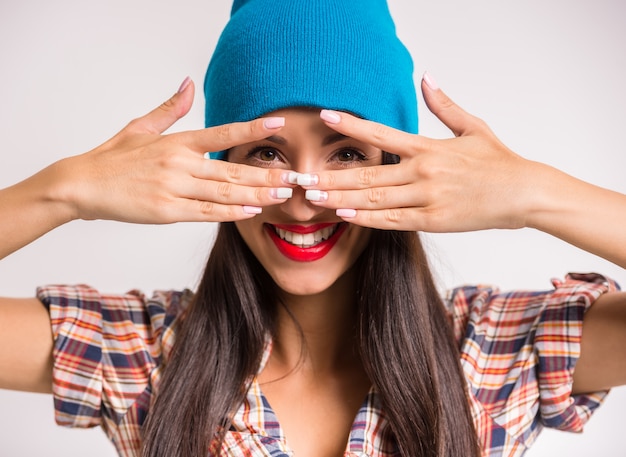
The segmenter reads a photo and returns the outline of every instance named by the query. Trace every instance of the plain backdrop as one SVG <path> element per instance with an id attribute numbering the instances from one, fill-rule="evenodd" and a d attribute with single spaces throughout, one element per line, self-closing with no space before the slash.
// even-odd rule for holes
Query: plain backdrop
<path id="1" fill-rule="evenodd" d="M 623 142 L 626 99 L 626 28 L 624 24 L 626 8 L 622 2 L 605 0 L 447 1 L 390 0 L 399 33 L 414 57 L 416 82 L 427 69 L 447 93 L 465 109 L 485 119 L 503 141 L 514 150 L 531 159 L 547 162 L 588 181 L 625 193 L 626 149 Z M 9 186 L 62 157 L 85 152 L 106 140 L 133 118 L 145 113 L 172 95 L 185 76 L 190 75 L 201 89 L 206 64 L 229 13 L 230 2 L 219 0 L 111 0 L 94 3 L 76 0 L 0 0 L 0 186 Z M 51 283 L 87 283 L 108 292 L 194 287 L 212 242 L 214 224 L 181 224 L 165 226 L 140 226 L 98 221 L 69 223 L 0 262 L 0 295 L 32 296 L 36 286 Z M 441 288 L 468 283 L 492 283 L 504 288 L 548 289 L 551 277 L 562 277 L 569 271 L 599 271 L 626 284 L 624 270 L 542 233 L 520 230 L 425 236 Z M 49 396 L 0 391 L 0 456 L 115 456 L 114 450 L 100 430 L 65 430 L 54 425 L 52 400 Z M 546 430 L 528 456 L 625 456 L 626 449 L 624 437 L 626 390 L 615 389 L 581 436 Z M 198 129 L 203 125 L 203 96 L 198 89 L 193 110 L 171 130 Z M 424 108 L 421 98 L 420 133 L 433 137 L 447 137 L 451 134 Z M 611 218 L 596 223 L 613 224 Z"/>

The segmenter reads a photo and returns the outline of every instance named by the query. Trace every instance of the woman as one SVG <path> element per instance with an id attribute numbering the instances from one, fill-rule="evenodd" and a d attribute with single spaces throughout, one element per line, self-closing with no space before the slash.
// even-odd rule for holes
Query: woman
<path id="1" fill-rule="evenodd" d="M 502 428 L 480 422 L 491 420 L 479 407 L 489 401 L 467 398 L 456 348 L 415 234 L 373 231 L 340 221 L 339 215 L 357 223 L 367 209 L 358 196 L 378 196 L 370 204 L 386 213 L 384 194 L 375 187 L 383 173 L 375 165 L 394 159 L 383 150 L 398 154 L 403 165 L 410 161 L 405 149 L 420 146 L 417 139 L 382 127 L 360 133 L 369 124 L 336 112 L 322 111 L 323 122 L 309 110 L 279 110 L 291 105 L 277 97 L 269 97 L 276 109 L 260 108 L 264 118 L 249 124 L 162 139 L 155 136 L 188 109 L 191 85 L 186 81 L 169 106 L 133 123 L 116 138 L 94 152 L 61 163 L 7 192 L 7 214 L 24 217 L 20 230 L 9 231 L 4 255 L 70 218 L 107 218 L 140 222 L 165 222 L 177 220 L 237 220 L 223 225 L 203 281 L 187 314 L 181 313 L 191 298 L 175 293 L 146 302 L 138 296 L 99 298 L 96 292 L 79 288 L 47 288 L 38 295 L 54 315 L 57 418 L 77 424 L 99 422 L 100 411 L 90 400 L 103 401 L 103 425 L 111 432 L 121 453 L 134 454 L 141 445 L 137 427 L 147 418 L 143 448 L 144 455 L 197 454 L 215 443 L 213 432 L 217 430 L 235 455 L 255 445 L 286 452 L 283 432 L 265 421 L 265 430 L 274 429 L 273 441 L 242 432 L 252 425 L 244 399 L 270 399 L 264 418 L 276 411 L 291 448 L 299 454 L 334 455 L 343 451 L 349 434 L 351 446 L 376 445 L 375 454 L 400 452 L 404 455 L 477 455 L 473 418 L 485 452 L 523 453 L 522 443 L 502 436 Z M 143 150 L 156 153 L 182 142 L 192 150 L 176 168 L 192 170 L 193 179 L 175 181 L 192 201 L 166 200 L 171 204 L 153 207 L 153 191 L 129 201 L 129 193 L 105 178 L 113 175 L 119 180 L 120 163 L 127 163 L 143 132 L 153 133 Z M 113 345 L 106 351 L 113 364 L 105 364 L 102 390 L 92 390 L 90 366 L 101 366 L 90 354 L 98 346 L 75 336 L 75 330 L 87 323 L 93 310 L 103 338 Z M 585 309 L 589 301 L 612 288 L 610 281 L 574 278 L 552 294 L 537 294 L 532 299 L 562 298 L 574 284 L 580 292 L 569 292 L 563 304 L 585 298 Z M 574 376 L 577 392 L 586 392 L 623 382 L 619 370 L 605 370 L 618 377 L 609 380 L 583 357 Z M 50 359 L 41 359 L 37 378 L 18 371 L 3 386 L 49 389 Z M 374 102 L 372 112 L 330 102 L 326 107 L 347 109 L 377 121 L 377 112 L 392 116 L 384 122 L 411 131 L 411 105 L 403 123 L 393 118 L 399 110 L 383 110 Z M 198 160 L 202 150 L 227 150 L 229 161 L 273 168 L 269 171 Z M 45 183 L 60 184 L 61 204 L 38 204 L 32 196 Z M 379 426 L 379 435 L 359 437 L 352 420 L 366 397 L 366 424 Z M 48 324 L 39 304 L 29 300 L 18 312 L 8 299 L 2 306 L 21 315 L 29 309 L 37 315 L 32 325 Z M 599 398 L 589 394 L 566 412 L 581 421 Z M 120 361 L 116 342 L 141 340 L 144 350 L 127 352 L 128 359 Z M 236 3 L 234 18 L 247 7 L 248 11 L 270 13 L 262 2 Z M 606 295 L 592 309 L 613 309 L 622 299 L 620 295 Z M 425 88 L 435 112 L 446 113 L 439 91 Z M 397 184 L 406 167 L 386 165 L 384 176 Z M 97 182 L 112 195 L 103 207 L 94 206 Z M 344 178 L 368 188 L 363 192 L 337 192 Z M 207 105 L 212 110 L 251 105 L 231 100 Z M 119 328 L 124 319 L 104 317 L 127 312 L 136 329 Z M 88 309 L 71 331 L 64 327 L 76 310 Z M 78 180 L 63 174 L 77 169 L 99 173 Z M 304 238 L 312 234 L 330 238 L 310 248 Z M 51 341 L 43 337 L 37 355 L 49 354 Z M 147 178 L 158 181 L 157 168 L 141 168 Z M 121 161 L 115 156 L 127 146 L 132 149 Z M 478 130 L 480 138 L 493 141 L 484 128 Z M 351 134 L 347 137 L 335 135 L 334 128 Z M 455 296 L 454 305 L 461 308 L 464 299 Z M 501 225 L 487 218 L 485 225 Z M 207 77 L 209 95 L 214 86 Z M 534 426 L 523 433 L 536 434 Z M 205 187 L 197 178 L 209 179 Z M 374 218 L 366 225 L 379 226 Z"/>

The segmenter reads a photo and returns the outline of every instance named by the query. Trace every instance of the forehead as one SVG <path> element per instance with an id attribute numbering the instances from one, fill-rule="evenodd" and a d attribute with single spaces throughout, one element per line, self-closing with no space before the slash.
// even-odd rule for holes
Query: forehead
<path id="1" fill-rule="evenodd" d="M 327 146 L 350 138 L 328 127 L 321 119 L 319 115 L 321 109 L 317 108 L 308 108 L 286 108 L 269 113 L 264 116 L 279 116 L 285 118 L 285 125 L 278 133 L 267 138 L 270 141 L 280 145 L 289 145 L 293 143 L 308 141 L 312 141 L 321 146 Z"/>

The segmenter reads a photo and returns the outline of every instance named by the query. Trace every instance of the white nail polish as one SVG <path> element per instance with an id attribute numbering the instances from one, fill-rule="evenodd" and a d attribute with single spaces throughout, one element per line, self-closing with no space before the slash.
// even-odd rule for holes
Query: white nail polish
<path id="1" fill-rule="evenodd" d="M 290 184 L 297 184 L 298 178 L 300 174 L 296 172 L 291 172 L 288 174 L 287 181 Z"/>
<path id="2" fill-rule="evenodd" d="M 244 213 L 249 214 L 258 214 L 262 213 L 262 209 L 261 207 L 251 206 L 243 206 L 242 208 Z"/>
<path id="3" fill-rule="evenodd" d="M 324 191 L 318 190 L 306 190 L 305 194 L 305 198 L 310 201 L 326 201 L 328 198 L 328 193 Z"/>
<path id="4" fill-rule="evenodd" d="M 275 188 L 277 189 L 272 189 L 272 196 L 277 199 L 284 199 L 291 198 L 293 194 L 293 189 L 291 188 Z"/>
<path id="5" fill-rule="evenodd" d="M 319 180 L 318 176 L 317 175 L 309 174 L 299 174 L 297 178 L 297 184 L 301 186 L 307 186 L 314 185 L 318 184 Z"/>

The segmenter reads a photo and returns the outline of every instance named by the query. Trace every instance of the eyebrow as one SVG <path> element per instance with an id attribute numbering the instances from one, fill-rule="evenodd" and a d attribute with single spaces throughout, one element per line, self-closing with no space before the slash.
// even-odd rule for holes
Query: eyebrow
<path id="1" fill-rule="evenodd" d="M 329 135 L 324 138 L 322 142 L 322 146 L 327 146 L 335 143 L 350 138 L 343 134 L 337 132 Z M 266 140 L 278 144 L 283 145 L 287 145 L 288 141 L 284 137 L 277 135 L 273 135 L 266 138 Z"/>

